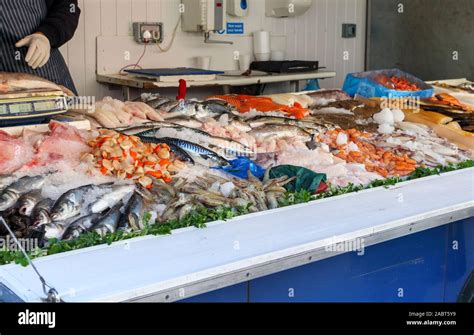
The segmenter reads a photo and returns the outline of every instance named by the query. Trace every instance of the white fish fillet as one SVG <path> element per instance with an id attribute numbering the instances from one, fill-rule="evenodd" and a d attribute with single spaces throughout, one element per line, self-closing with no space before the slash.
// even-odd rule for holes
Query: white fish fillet
<path id="1" fill-rule="evenodd" d="M 22 73 L 18 73 L 0 72 L 0 93 L 5 93 L 21 91 L 42 89 L 57 90 L 63 91 L 63 89 L 58 85 L 47 80 L 33 75 Z"/>

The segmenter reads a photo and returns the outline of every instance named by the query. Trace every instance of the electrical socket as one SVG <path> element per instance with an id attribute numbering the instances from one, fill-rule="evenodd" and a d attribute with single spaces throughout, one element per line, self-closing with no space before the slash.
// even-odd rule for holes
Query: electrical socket
<path id="1" fill-rule="evenodd" d="M 163 23 L 159 22 L 134 22 L 132 26 L 133 26 L 133 32 L 134 40 L 138 43 L 143 44 L 145 43 L 144 34 L 147 30 L 150 32 L 152 36 L 148 43 L 161 43 L 163 40 Z"/>

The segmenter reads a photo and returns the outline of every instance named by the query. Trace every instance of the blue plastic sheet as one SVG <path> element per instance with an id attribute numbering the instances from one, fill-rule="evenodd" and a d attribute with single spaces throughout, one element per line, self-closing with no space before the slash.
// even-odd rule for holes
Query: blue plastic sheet
<path id="1" fill-rule="evenodd" d="M 242 179 L 247 179 L 249 170 L 254 176 L 260 179 L 264 178 L 265 171 L 262 167 L 255 163 L 247 157 L 238 157 L 237 159 L 229 161 L 230 165 L 222 167 L 215 167 L 215 169 L 222 170 L 226 172 Z"/>
<path id="2" fill-rule="evenodd" d="M 358 95 L 369 98 L 374 97 L 411 97 L 428 98 L 433 97 L 434 89 L 423 81 L 410 74 L 404 72 L 398 69 L 390 69 L 388 70 L 382 70 L 363 72 L 348 74 L 346 77 L 343 89 L 346 93 L 352 97 Z M 395 76 L 401 78 L 405 78 L 412 83 L 416 84 L 421 90 L 419 91 L 403 91 L 387 88 L 377 82 L 376 78 L 384 75 L 388 77 Z"/>

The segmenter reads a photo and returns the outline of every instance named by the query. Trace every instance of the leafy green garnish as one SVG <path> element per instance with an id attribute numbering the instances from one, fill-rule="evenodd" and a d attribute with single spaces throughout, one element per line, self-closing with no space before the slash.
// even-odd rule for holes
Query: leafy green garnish
<path id="1" fill-rule="evenodd" d="M 83 234 L 77 239 L 69 241 L 59 241 L 55 239 L 50 240 L 47 248 L 37 249 L 29 252 L 29 256 L 33 259 L 47 255 L 51 255 L 98 245 L 108 244 L 137 237 L 151 235 L 164 235 L 171 234 L 173 230 L 188 227 L 205 228 L 207 223 L 215 221 L 225 221 L 241 215 L 249 214 L 249 206 L 233 208 L 229 207 L 209 208 L 201 206 L 195 208 L 186 216 L 181 220 L 172 220 L 165 223 L 151 223 L 152 213 L 146 213 L 143 219 L 145 226 L 143 230 L 130 233 L 118 232 L 102 237 L 94 232 Z M 305 190 L 291 193 L 287 192 L 279 204 L 280 207 L 284 207 L 355 192 L 377 187 L 390 187 L 402 181 L 416 179 L 462 169 L 474 167 L 474 160 L 470 160 L 455 164 L 450 164 L 433 168 L 417 168 L 411 175 L 406 178 L 393 177 L 381 180 L 374 181 L 367 186 L 350 184 L 344 187 L 337 187 L 331 186 L 323 193 L 314 195 Z M 12 251 L 0 250 L 0 265 L 15 263 L 27 266 L 28 262 L 20 251 Z"/>

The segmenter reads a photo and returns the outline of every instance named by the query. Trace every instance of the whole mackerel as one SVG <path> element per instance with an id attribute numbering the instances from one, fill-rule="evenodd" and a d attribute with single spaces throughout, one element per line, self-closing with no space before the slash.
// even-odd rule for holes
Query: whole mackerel
<path id="1" fill-rule="evenodd" d="M 173 138 L 169 138 L 165 137 L 161 138 L 147 137 L 141 137 L 141 140 L 145 143 L 164 143 L 170 145 L 175 145 L 180 148 L 186 152 L 192 157 L 194 161 L 199 162 L 198 159 L 204 159 L 205 161 L 212 162 L 220 166 L 226 166 L 230 163 L 224 158 L 211 150 L 197 144 L 184 140 Z"/>

